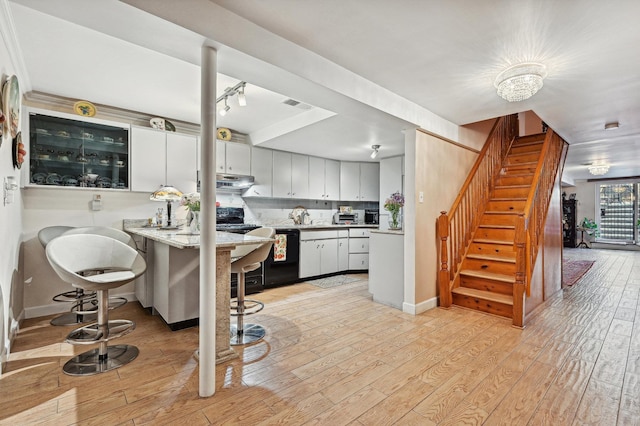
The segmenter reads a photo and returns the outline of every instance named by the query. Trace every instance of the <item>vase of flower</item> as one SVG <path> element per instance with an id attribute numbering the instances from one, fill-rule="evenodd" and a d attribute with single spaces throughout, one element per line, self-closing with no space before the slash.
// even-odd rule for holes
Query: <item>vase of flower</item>
<path id="1" fill-rule="evenodd" d="M 195 234 L 200 234 L 200 193 L 190 193 L 182 196 L 181 203 L 180 201 L 181 206 L 186 207 L 190 214 L 190 222 L 188 215 L 187 219 L 189 226 L 190 233 Z"/>
<path id="2" fill-rule="evenodd" d="M 190 232 L 193 234 L 200 234 L 200 212 L 198 211 L 191 211 L 191 213 Z"/>
<path id="3" fill-rule="evenodd" d="M 392 212 L 389 216 L 389 222 L 388 220 L 390 230 L 401 230 L 402 228 L 402 215 L 398 212 Z"/>
<path id="4" fill-rule="evenodd" d="M 390 212 L 389 219 L 389 229 L 394 230 L 398 230 L 402 229 L 402 216 L 399 212 L 404 205 L 405 200 L 403 195 L 398 191 L 390 195 L 390 197 L 385 201 L 384 208 Z"/>

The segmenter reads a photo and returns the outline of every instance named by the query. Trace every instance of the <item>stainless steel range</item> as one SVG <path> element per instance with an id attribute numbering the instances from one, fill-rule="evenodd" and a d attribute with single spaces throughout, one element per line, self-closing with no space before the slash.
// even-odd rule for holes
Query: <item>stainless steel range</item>
<path id="1" fill-rule="evenodd" d="M 224 208 L 218 207 L 216 210 L 216 230 L 220 231 L 243 234 L 262 226 L 253 224 L 248 224 L 244 223 L 244 212 L 243 208 Z M 259 268 L 253 271 L 245 273 L 245 294 L 251 294 L 258 293 L 264 290 L 263 267 L 263 263 Z M 237 274 L 231 274 L 231 297 L 236 297 L 237 287 Z"/>

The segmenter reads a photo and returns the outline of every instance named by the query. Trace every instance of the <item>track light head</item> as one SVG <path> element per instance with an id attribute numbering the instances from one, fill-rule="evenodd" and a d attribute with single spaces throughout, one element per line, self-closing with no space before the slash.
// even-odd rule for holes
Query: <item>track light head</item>
<path id="1" fill-rule="evenodd" d="M 222 116 L 225 116 L 230 109 L 230 107 L 227 103 L 227 97 L 225 97 L 224 100 L 224 104 L 225 106 L 219 110 L 219 114 Z"/>
<path id="2" fill-rule="evenodd" d="M 378 156 L 379 152 L 380 145 L 372 145 L 371 147 L 373 150 L 370 156 L 372 158 L 370 159 L 374 159 Z"/>
<path id="3" fill-rule="evenodd" d="M 239 107 L 240 106 L 246 106 L 247 104 L 246 97 L 244 92 L 245 84 L 244 84 L 239 88 L 237 98 Z"/>

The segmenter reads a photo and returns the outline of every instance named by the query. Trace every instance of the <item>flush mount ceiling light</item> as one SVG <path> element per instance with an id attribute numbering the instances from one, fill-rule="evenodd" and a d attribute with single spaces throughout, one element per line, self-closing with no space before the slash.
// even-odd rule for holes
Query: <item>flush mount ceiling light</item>
<path id="1" fill-rule="evenodd" d="M 504 99 L 510 102 L 515 102 L 525 100 L 534 95 L 543 85 L 543 80 L 547 75 L 545 66 L 539 63 L 531 62 L 517 64 L 512 66 L 499 73 L 493 85 L 497 88 L 497 94 Z"/>
<path id="2" fill-rule="evenodd" d="M 230 109 L 227 101 L 229 97 L 237 95 L 238 99 L 238 106 L 246 106 L 247 102 L 245 94 L 245 90 L 246 82 L 242 81 L 235 85 L 236 86 L 226 88 L 223 94 L 219 96 L 216 100 L 216 104 L 224 100 L 224 107 L 219 109 L 220 116 L 225 116 Z"/>
<path id="3" fill-rule="evenodd" d="M 379 152 L 379 149 L 381 145 L 373 145 L 370 147 L 374 150 L 373 151 L 370 156 L 373 160 L 374 159 L 378 156 Z"/>
<path id="4" fill-rule="evenodd" d="M 597 176 L 603 175 L 607 173 L 609 169 L 609 165 L 602 163 L 593 163 L 592 165 L 588 166 L 588 169 L 591 174 Z"/>
<path id="5" fill-rule="evenodd" d="M 617 122 L 609 122 L 611 123 L 606 123 L 604 127 L 605 130 L 610 130 L 619 128 L 619 123 Z"/>

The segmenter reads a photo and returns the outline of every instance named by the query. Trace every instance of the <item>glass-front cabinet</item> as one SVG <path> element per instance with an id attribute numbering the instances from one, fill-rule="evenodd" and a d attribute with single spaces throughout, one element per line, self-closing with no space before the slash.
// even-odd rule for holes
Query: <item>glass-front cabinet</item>
<path id="1" fill-rule="evenodd" d="M 115 189 L 129 189 L 129 128 L 127 124 L 121 127 L 86 121 L 58 117 L 34 112 L 29 113 L 30 160 L 29 185 L 37 185 Z"/>

